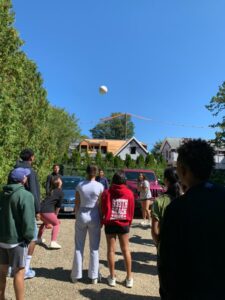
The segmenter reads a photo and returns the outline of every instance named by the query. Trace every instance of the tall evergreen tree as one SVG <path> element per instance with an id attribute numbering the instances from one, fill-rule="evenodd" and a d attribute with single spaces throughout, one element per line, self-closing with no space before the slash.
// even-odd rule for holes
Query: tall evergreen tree
<path id="1" fill-rule="evenodd" d="M 50 167 L 54 161 L 62 160 L 68 150 L 68 144 L 80 134 L 75 117 L 70 115 L 61 109 L 54 108 L 48 103 L 46 91 L 43 86 L 43 81 L 40 73 L 35 63 L 28 58 L 21 48 L 23 41 L 19 38 L 19 34 L 14 27 L 14 16 L 10 0 L 0 0 L 0 125 L 0 162 L 1 166 L 0 173 L 0 180 L 4 182 L 10 169 L 12 168 L 21 150 L 28 147 L 33 148 L 36 158 L 36 166 L 41 179 L 45 179 Z"/>

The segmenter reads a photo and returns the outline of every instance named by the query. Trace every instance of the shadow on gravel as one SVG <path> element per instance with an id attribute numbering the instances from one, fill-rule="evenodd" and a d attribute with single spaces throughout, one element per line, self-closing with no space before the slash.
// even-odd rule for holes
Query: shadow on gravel
<path id="1" fill-rule="evenodd" d="M 132 272 L 137 273 L 148 274 L 157 276 L 155 275 L 159 274 L 157 272 L 157 266 L 141 263 L 139 261 L 144 261 L 146 262 L 146 260 L 143 260 L 143 251 L 139 253 L 132 253 Z M 124 259 L 115 262 L 115 268 L 116 270 L 125 271 Z M 100 264 L 102 264 L 107 267 L 108 267 L 108 265 L 107 261 L 103 260 L 100 260 Z M 134 259 L 133 256 L 133 254 L 137 258 L 140 260 L 138 261 Z M 147 254 L 145 253 L 144 253 L 145 256 Z M 155 260 L 157 259 L 155 258 L 154 258 Z M 150 260 L 152 260 L 151 258 Z"/>
<path id="2" fill-rule="evenodd" d="M 84 290 L 79 290 L 80 294 L 88 299 L 93 300 L 100 300 L 98 299 L 105 300 L 119 299 L 128 300 L 159 300 L 160 298 L 161 297 L 144 296 L 138 295 L 134 295 L 127 293 L 123 293 L 119 291 L 113 290 L 115 289 L 103 289 L 100 291 L 96 291 L 92 289 L 86 289 Z"/>
<path id="3" fill-rule="evenodd" d="M 130 243 L 134 243 L 142 245 L 145 245 L 154 246 L 153 240 L 149 238 L 150 239 L 144 239 L 140 236 L 139 235 L 136 235 L 132 236 L 129 240 Z"/>
<path id="4" fill-rule="evenodd" d="M 157 261 L 157 256 L 156 254 L 152 254 L 147 252 L 131 252 L 132 257 L 132 261 L 139 261 L 144 262 Z M 117 252 L 114 254 L 122 256 L 122 253 L 121 252 Z"/>
<path id="5" fill-rule="evenodd" d="M 133 224 L 132 223 L 131 228 L 139 228 L 143 230 L 143 231 L 147 231 L 148 230 L 149 231 L 151 227 L 149 226 L 151 225 L 145 226 L 140 225 L 142 224 Z"/>
<path id="6" fill-rule="evenodd" d="M 60 267 L 58 268 L 53 269 L 41 268 L 35 268 L 36 273 L 36 277 L 41 277 L 49 279 L 53 279 L 65 282 L 68 282 L 70 280 L 70 276 L 71 270 L 66 270 Z"/>

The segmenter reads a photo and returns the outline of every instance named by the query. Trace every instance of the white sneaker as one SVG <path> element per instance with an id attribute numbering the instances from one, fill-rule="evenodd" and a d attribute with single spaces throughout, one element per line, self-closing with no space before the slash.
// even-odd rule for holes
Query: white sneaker
<path id="1" fill-rule="evenodd" d="M 71 277 L 70 278 L 72 283 L 77 283 L 78 281 L 78 279 Z"/>
<path id="2" fill-rule="evenodd" d="M 140 224 L 143 226 L 147 226 L 148 225 L 146 220 L 142 221 Z"/>
<path id="3" fill-rule="evenodd" d="M 46 239 L 42 238 L 36 240 L 36 244 L 42 244 L 46 242 Z"/>
<path id="4" fill-rule="evenodd" d="M 56 241 L 52 241 L 50 244 L 49 248 L 52 249 L 61 249 L 61 245 L 59 245 Z"/>
<path id="5" fill-rule="evenodd" d="M 129 279 L 126 278 L 126 287 L 128 288 L 132 288 L 133 286 L 133 278 Z"/>
<path id="6" fill-rule="evenodd" d="M 116 278 L 111 278 L 110 274 L 107 278 L 107 279 L 109 286 L 115 287 L 116 285 Z"/>
<path id="7" fill-rule="evenodd" d="M 96 278 L 97 279 L 92 279 L 92 284 L 97 284 L 98 283 L 98 279 Z"/>

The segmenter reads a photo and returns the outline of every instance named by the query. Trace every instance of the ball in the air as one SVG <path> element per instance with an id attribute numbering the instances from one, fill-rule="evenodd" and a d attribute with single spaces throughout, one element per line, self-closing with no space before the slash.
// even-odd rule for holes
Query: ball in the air
<path id="1" fill-rule="evenodd" d="M 108 88 L 105 86 L 103 85 L 99 87 L 99 93 L 102 94 L 102 95 L 107 93 L 108 92 Z"/>

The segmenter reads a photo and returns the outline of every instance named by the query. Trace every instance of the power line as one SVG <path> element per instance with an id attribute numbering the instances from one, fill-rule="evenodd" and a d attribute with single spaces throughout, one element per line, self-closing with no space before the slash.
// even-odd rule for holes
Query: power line
<path id="1" fill-rule="evenodd" d="M 168 121 L 159 120 L 147 117 L 141 116 L 135 114 L 129 113 L 122 113 L 111 117 L 101 118 L 100 121 L 103 122 L 109 121 L 113 119 L 127 115 L 128 116 L 145 121 L 162 124 L 170 126 L 183 127 L 195 128 L 202 129 L 212 129 L 212 127 L 208 126 L 204 126 L 200 125 L 190 124 L 180 123 Z M 82 124 L 93 123 L 97 123 L 99 122 L 95 120 L 85 121 L 87 122 L 81 121 L 80 123 Z"/>

